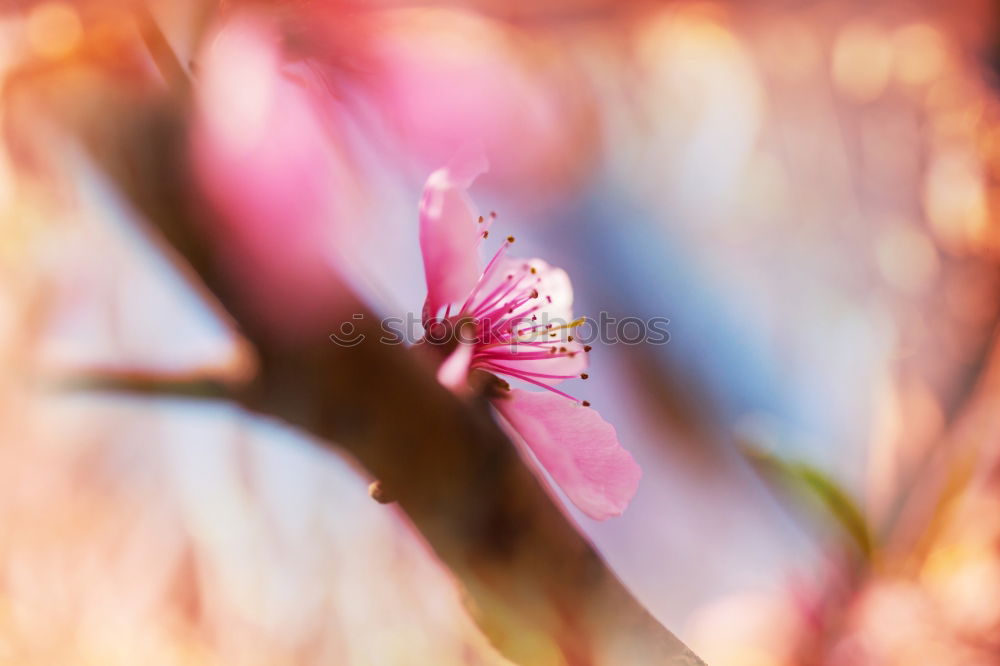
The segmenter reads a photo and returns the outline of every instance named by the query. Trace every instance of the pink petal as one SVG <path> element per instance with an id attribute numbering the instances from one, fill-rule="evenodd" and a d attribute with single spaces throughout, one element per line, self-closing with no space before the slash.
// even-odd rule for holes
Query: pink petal
<path id="1" fill-rule="evenodd" d="M 566 59 L 533 35 L 498 20 L 454 6 L 415 14 L 408 9 L 378 12 L 376 32 L 365 43 L 381 76 L 375 94 L 389 121 L 389 130 L 397 133 L 399 149 L 410 153 L 421 164 L 439 165 L 448 155 L 447 148 L 475 136 L 483 141 L 490 155 L 492 182 L 517 195 L 519 206 L 561 193 L 596 151 L 596 133 L 580 131 L 593 123 L 593 112 L 588 108 L 586 86 L 578 86 L 576 69 L 561 65 Z"/>
<path id="2" fill-rule="evenodd" d="M 573 318 L 573 293 L 572 286 L 569 276 L 563 269 L 552 266 L 539 258 L 527 260 L 529 264 L 536 269 L 540 282 L 538 287 L 540 294 L 551 299 L 542 309 L 538 315 L 544 314 L 550 322 L 562 321 L 569 323 Z"/>
<path id="3" fill-rule="evenodd" d="M 480 288 L 476 300 L 481 302 L 499 286 L 508 281 L 508 276 L 514 276 L 514 280 L 522 277 L 523 290 L 537 289 L 542 300 L 528 302 L 514 313 L 523 313 L 539 303 L 542 307 L 533 313 L 541 320 L 556 323 L 569 323 L 572 319 L 573 291 L 569 276 L 563 269 L 552 266 L 543 260 L 538 258 L 526 259 L 506 256 L 500 259 L 497 266 Z M 527 275 L 531 268 L 535 269 L 536 273 Z M 474 302 L 473 308 L 479 304 Z"/>
<path id="4" fill-rule="evenodd" d="M 477 248 L 480 235 L 487 225 L 477 223 L 477 214 L 466 191 L 474 179 L 488 169 L 488 162 L 480 149 L 468 147 L 457 154 L 447 166 L 432 173 L 426 183 L 420 205 L 420 241 L 428 293 L 424 312 L 432 316 L 441 308 L 450 303 L 464 301 L 481 276 Z"/>
<path id="5" fill-rule="evenodd" d="M 282 334 L 316 329 L 331 317 L 332 308 L 344 300 L 331 258 L 340 238 L 349 236 L 354 168 L 341 144 L 341 139 L 318 114 L 309 89 L 291 76 L 280 49 L 280 38 L 265 24 L 247 16 L 238 16 L 220 28 L 201 56 L 190 140 L 194 179 L 221 223 L 211 229 L 219 248 L 220 264 L 245 301 L 269 327 Z"/>
<path id="6" fill-rule="evenodd" d="M 474 347 L 470 344 L 460 343 L 438 368 L 437 379 L 445 387 L 456 392 L 460 392 L 468 387 L 467 380 Z"/>
<path id="7" fill-rule="evenodd" d="M 614 428 L 593 409 L 548 392 L 533 392 L 514 389 L 507 396 L 493 400 L 494 406 L 520 435 L 529 449 L 567 496 L 580 510 L 593 519 L 602 520 L 621 514 L 635 494 L 641 474 L 641 469 L 630 454 L 619 444 Z"/>

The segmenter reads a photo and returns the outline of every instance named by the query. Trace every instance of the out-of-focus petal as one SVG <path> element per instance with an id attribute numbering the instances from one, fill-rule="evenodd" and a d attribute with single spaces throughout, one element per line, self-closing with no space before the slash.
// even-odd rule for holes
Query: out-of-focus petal
<path id="1" fill-rule="evenodd" d="M 252 309 L 273 329 L 283 333 L 315 329 L 318 322 L 330 317 L 343 292 L 334 267 L 338 241 L 348 235 L 342 228 L 353 222 L 350 212 L 359 188 L 336 130 L 321 116 L 306 85 L 292 76 L 279 47 L 280 39 L 261 22 L 248 16 L 238 16 L 222 27 L 202 56 L 191 140 L 193 169 L 200 188 L 221 223 L 212 229 L 226 272 Z"/>
<path id="2" fill-rule="evenodd" d="M 475 178 L 488 169 L 488 163 L 481 149 L 469 146 L 460 151 L 447 166 L 432 173 L 426 183 L 420 205 L 420 243 L 424 264 L 427 287 L 426 313 L 432 315 L 447 304 L 464 300 L 475 285 L 480 275 L 477 240 L 488 223 L 478 224 L 476 211 L 467 193 L 467 189 Z"/>
<path id="3" fill-rule="evenodd" d="M 641 469 L 630 454 L 619 443 L 613 426 L 603 420 L 595 410 L 549 392 L 533 392 L 514 389 L 506 396 L 492 401 L 495 407 L 518 433 L 539 462 L 572 502 L 589 517 L 602 520 L 621 514 L 635 494 L 641 475 Z"/>
<path id="4" fill-rule="evenodd" d="M 388 117 L 389 127 L 397 133 L 399 148 L 408 152 L 419 166 L 440 164 L 453 144 L 473 138 L 483 141 L 491 160 L 491 185 L 516 194 L 519 206 L 560 194 L 577 177 L 585 172 L 595 149 L 590 88 L 575 64 L 555 43 L 539 37 L 539 31 L 519 30 L 509 23 L 466 10 L 422 7 L 381 12 L 377 32 L 369 46 L 380 75 L 379 104 Z"/>

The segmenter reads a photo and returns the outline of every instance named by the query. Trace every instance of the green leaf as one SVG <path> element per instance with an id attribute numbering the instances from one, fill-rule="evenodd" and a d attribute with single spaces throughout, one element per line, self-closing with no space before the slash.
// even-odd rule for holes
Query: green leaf
<path id="1" fill-rule="evenodd" d="M 870 560 L 875 547 L 871 529 L 861 510 L 847 492 L 825 472 L 817 467 L 801 461 L 784 459 L 760 447 L 745 442 L 741 448 L 745 456 L 764 478 L 793 496 L 803 500 L 811 500 L 825 510 L 843 530 L 864 556 Z"/>

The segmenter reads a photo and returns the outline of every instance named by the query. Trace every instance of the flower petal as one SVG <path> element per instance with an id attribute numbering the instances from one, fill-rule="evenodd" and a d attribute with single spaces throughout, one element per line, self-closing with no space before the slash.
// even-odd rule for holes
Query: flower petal
<path id="1" fill-rule="evenodd" d="M 275 334 L 285 336 L 314 331 L 334 319 L 332 312 L 349 301 L 337 274 L 337 248 L 344 248 L 357 233 L 351 213 L 362 199 L 354 174 L 358 170 L 346 151 L 345 136 L 331 129 L 330 119 L 318 113 L 312 90 L 297 75 L 296 66 L 287 62 L 279 38 L 267 24 L 247 15 L 237 15 L 219 28 L 200 57 L 189 142 L 194 180 L 214 214 L 208 230 L 220 257 L 218 266 L 248 309 Z"/>
<path id="2" fill-rule="evenodd" d="M 573 503 L 590 518 L 602 520 L 621 514 L 635 494 L 641 474 L 641 469 L 630 454 L 619 443 L 614 428 L 593 409 L 548 392 L 533 392 L 515 389 L 507 395 L 493 401 L 494 406 L 518 433 L 540 463 Z"/>
<path id="3" fill-rule="evenodd" d="M 424 308 L 425 316 L 433 316 L 446 304 L 464 300 L 476 284 L 480 275 L 479 261 L 477 252 L 478 240 L 486 225 L 477 224 L 475 209 L 466 191 L 476 177 L 488 170 L 488 163 L 481 149 L 466 147 L 457 154 L 448 165 L 432 173 L 426 183 L 420 205 L 420 243 L 424 264 L 427 287 L 427 297 Z"/>
<path id="4" fill-rule="evenodd" d="M 442 363 L 439 367 L 436 375 L 439 382 L 447 388 L 455 392 L 461 392 L 468 387 L 468 375 L 473 353 L 473 345 L 460 342 L 448 357 Z"/>
<path id="5" fill-rule="evenodd" d="M 482 312 L 487 309 L 498 309 L 504 317 L 508 316 L 504 302 L 492 297 L 498 290 L 511 281 L 518 281 L 519 289 L 507 297 L 512 298 L 526 291 L 537 289 L 540 300 L 530 300 L 510 313 L 515 316 L 531 311 L 542 321 L 556 325 L 567 324 L 572 320 L 573 290 L 568 274 L 562 269 L 552 266 L 543 260 L 538 258 L 526 259 L 511 257 L 502 257 L 481 286 L 469 310 Z M 541 306 L 536 311 L 534 306 Z"/>
<path id="6" fill-rule="evenodd" d="M 572 320 L 573 292 L 572 286 L 569 276 L 563 269 L 552 266 L 538 258 L 527 260 L 531 267 L 535 268 L 540 279 L 538 289 L 542 297 L 547 299 L 541 311 L 549 321 L 558 324 L 562 322 L 568 323 Z"/>

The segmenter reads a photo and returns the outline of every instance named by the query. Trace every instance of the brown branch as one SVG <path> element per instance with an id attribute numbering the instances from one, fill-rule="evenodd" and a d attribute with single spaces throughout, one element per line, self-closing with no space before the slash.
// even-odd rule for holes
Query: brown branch
<path id="1" fill-rule="evenodd" d="M 168 85 L 174 92 L 186 94 L 190 88 L 190 79 L 187 71 L 181 62 L 154 18 L 146 2 L 140 0 L 134 3 L 132 9 L 135 14 L 140 36 L 155 64 Z"/>

